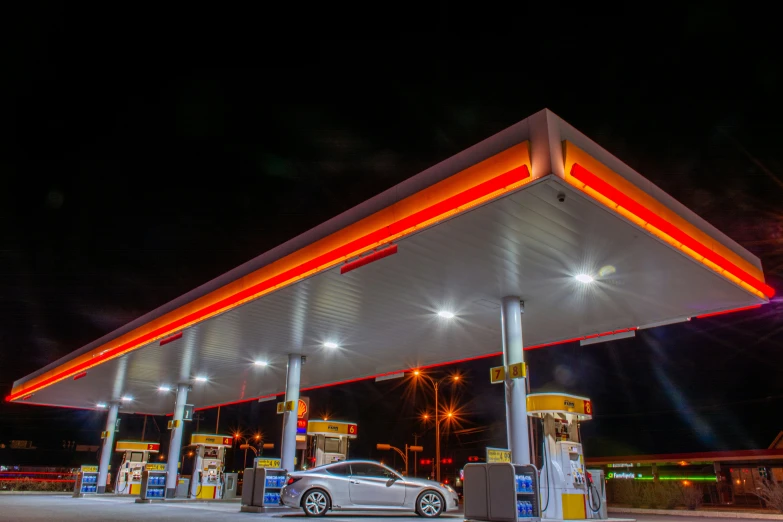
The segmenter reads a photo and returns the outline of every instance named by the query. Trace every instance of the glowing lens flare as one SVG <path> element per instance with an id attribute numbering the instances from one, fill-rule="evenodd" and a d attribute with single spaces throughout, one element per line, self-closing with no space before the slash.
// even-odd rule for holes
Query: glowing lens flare
<path id="1" fill-rule="evenodd" d="M 592 283 L 594 281 L 593 277 L 587 274 L 580 274 L 575 276 L 575 279 L 580 282 L 586 284 Z"/>
<path id="2" fill-rule="evenodd" d="M 322 345 L 326 348 L 331 349 L 335 349 L 339 347 L 340 346 L 336 343 L 332 342 L 326 342 Z"/>
<path id="3" fill-rule="evenodd" d="M 440 311 L 439 310 L 438 315 L 439 316 L 446 319 L 451 319 L 455 317 L 455 313 L 448 311 Z"/>

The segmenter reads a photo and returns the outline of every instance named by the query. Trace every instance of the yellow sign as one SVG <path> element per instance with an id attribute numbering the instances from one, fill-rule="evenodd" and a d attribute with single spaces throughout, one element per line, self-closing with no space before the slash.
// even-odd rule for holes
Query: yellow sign
<path id="1" fill-rule="evenodd" d="M 231 436 L 221 435 L 193 434 L 191 437 L 191 445 L 198 444 L 214 446 L 231 446 L 233 443 L 233 439 Z"/>
<path id="2" fill-rule="evenodd" d="M 110 436 L 110 432 L 108 431 L 102 431 L 101 434 L 101 438 L 104 439 L 108 438 Z"/>
<path id="3" fill-rule="evenodd" d="M 508 366 L 508 374 L 511 379 L 523 378 L 526 377 L 526 366 L 524 362 L 518 362 L 520 363 L 515 363 Z"/>
<path id="4" fill-rule="evenodd" d="M 92 473 L 97 473 L 98 471 L 98 466 L 96 465 L 83 465 L 81 466 L 81 470 L 84 474 L 85 472 Z"/>
<path id="5" fill-rule="evenodd" d="M 488 447 L 486 450 L 486 463 L 511 463 L 511 451 L 507 449 L 493 448 Z"/>
<path id="6" fill-rule="evenodd" d="M 491 379 L 491 383 L 499 383 L 505 381 L 505 366 L 500 366 L 496 367 L 490 369 Z"/>
<path id="7" fill-rule="evenodd" d="M 592 418 L 593 413 L 591 401 L 587 398 L 567 394 L 547 393 L 527 395 L 527 406 L 528 414 L 532 416 L 541 416 L 547 413 L 557 413 L 572 414 L 581 420 L 587 420 Z"/>
<path id="8" fill-rule="evenodd" d="M 149 471 L 166 471 L 166 463 L 148 463 L 145 465 L 145 469 Z"/>
<path id="9" fill-rule="evenodd" d="M 285 402 L 279 402 L 281 403 L 277 403 L 277 414 L 283 414 L 285 411 Z"/>
<path id="10" fill-rule="evenodd" d="M 256 464 L 257 468 L 261 468 L 278 469 L 281 467 L 281 459 L 275 458 L 267 458 L 265 459 L 258 459 Z"/>
<path id="11" fill-rule="evenodd" d="M 115 450 L 118 451 L 147 451 L 153 453 L 159 452 L 160 447 L 160 443 L 152 443 L 137 441 L 118 441 Z"/>
<path id="12" fill-rule="evenodd" d="M 182 421 L 178 420 L 170 420 L 172 421 L 168 421 L 168 425 L 167 425 L 169 430 L 173 429 L 178 428 L 181 426 Z"/>
<path id="13" fill-rule="evenodd" d="M 330 434 L 347 435 L 352 438 L 356 437 L 358 433 L 358 426 L 352 423 L 325 421 L 308 421 L 307 433 L 308 435 L 319 434 Z"/>
<path id="14" fill-rule="evenodd" d="M 298 407 L 297 401 L 289 401 L 285 402 L 285 411 L 296 411 Z"/>

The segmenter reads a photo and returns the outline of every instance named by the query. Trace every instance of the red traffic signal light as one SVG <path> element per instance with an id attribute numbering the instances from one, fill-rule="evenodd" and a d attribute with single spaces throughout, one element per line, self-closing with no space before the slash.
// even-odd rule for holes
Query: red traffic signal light
<path id="1" fill-rule="evenodd" d="M 421 465 L 431 465 L 432 463 L 432 459 L 421 459 L 420 462 Z"/>
<path id="2" fill-rule="evenodd" d="M 469 456 L 468 459 L 469 462 L 477 462 L 479 461 L 479 457 L 477 456 Z"/>
<path id="3" fill-rule="evenodd" d="M 453 459 L 451 458 L 442 458 L 441 460 L 441 464 L 451 464 L 453 463 Z"/>

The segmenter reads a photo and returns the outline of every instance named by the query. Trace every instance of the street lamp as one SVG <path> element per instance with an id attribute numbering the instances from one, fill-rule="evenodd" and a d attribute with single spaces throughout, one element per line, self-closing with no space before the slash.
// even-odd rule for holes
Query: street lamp
<path id="1" fill-rule="evenodd" d="M 440 469 L 440 430 L 439 407 L 439 390 L 441 383 L 448 382 L 455 384 L 460 381 L 460 374 L 447 375 L 437 380 L 424 373 L 419 370 L 412 371 L 414 377 L 422 380 L 422 382 L 432 385 L 434 391 L 435 407 L 434 417 L 436 429 L 436 479 L 439 483 L 441 478 Z M 450 420 L 453 416 L 453 413 L 449 412 L 448 417 Z M 425 414 L 424 418 L 426 421 L 429 417 Z"/>
<path id="2" fill-rule="evenodd" d="M 240 432 L 236 432 L 234 435 L 235 437 L 234 441 L 235 443 L 240 440 L 244 440 L 244 444 L 240 444 L 239 449 L 244 449 L 243 470 L 246 466 L 247 449 L 252 449 L 256 455 L 258 454 L 256 448 L 248 443 L 251 439 L 255 441 L 256 445 L 262 438 L 261 433 L 257 433 L 253 436 L 249 437 L 242 437 Z"/>
<path id="3" fill-rule="evenodd" d="M 376 449 L 384 451 L 393 450 L 397 452 L 403 459 L 405 467 L 405 477 L 409 476 L 409 463 L 408 452 L 419 452 L 423 451 L 423 446 L 410 446 L 406 443 L 404 452 L 400 449 L 396 447 L 386 444 L 380 444 L 380 443 L 376 445 Z"/>

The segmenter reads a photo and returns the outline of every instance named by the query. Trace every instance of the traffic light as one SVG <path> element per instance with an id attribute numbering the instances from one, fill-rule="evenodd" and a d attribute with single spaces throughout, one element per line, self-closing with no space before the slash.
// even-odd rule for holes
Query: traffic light
<path id="1" fill-rule="evenodd" d="M 469 456 L 467 460 L 470 462 L 477 462 L 479 461 L 479 457 L 477 456 Z"/>
<path id="2" fill-rule="evenodd" d="M 425 465 L 431 465 L 433 461 L 431 460 L 433 459 L 420 459 L 420 464 L 424 466 Z"/>
<path id="3" fill-rule="evenodd" d="M 453 459 L 451 458 L 442 458 L 441 460 L 441 464 L 451 464 L 453 463 Z"/>

